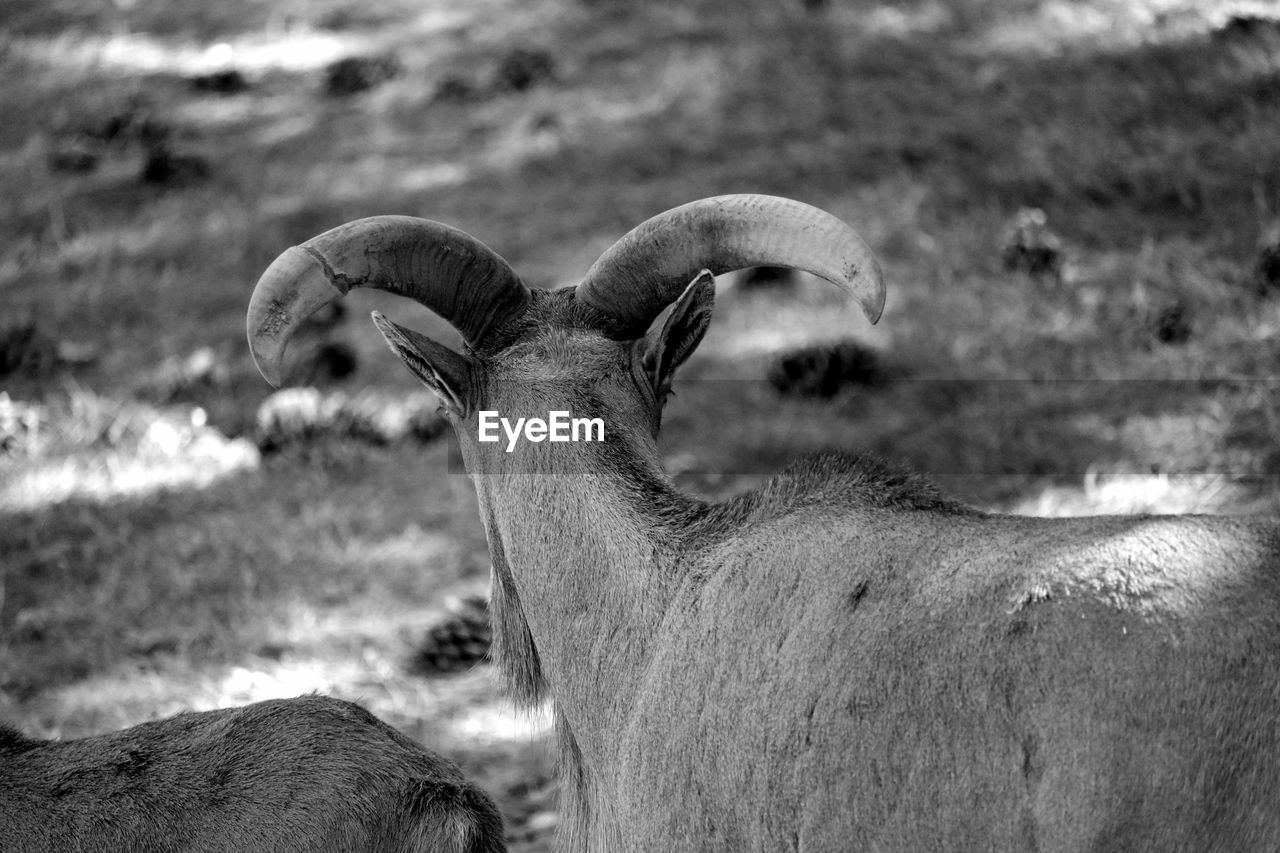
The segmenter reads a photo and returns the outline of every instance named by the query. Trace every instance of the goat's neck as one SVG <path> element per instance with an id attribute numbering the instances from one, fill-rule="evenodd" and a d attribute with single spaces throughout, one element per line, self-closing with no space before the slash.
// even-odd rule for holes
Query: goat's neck
<path id="1" fill-rule="evenodd" d="M 547 685 L 589 762 L 611 746 L 606 734 L 628 707 L 651 654 L 652 638 L 679 581 L 682 532 L 704 506 L 676 492 L 657 466 L 634 464 L 619 470 L 612 466 L 597 466 L 592 474 L 526 474 L 477 476 L 475 481 L 494 559 L 506 561 Z"/>

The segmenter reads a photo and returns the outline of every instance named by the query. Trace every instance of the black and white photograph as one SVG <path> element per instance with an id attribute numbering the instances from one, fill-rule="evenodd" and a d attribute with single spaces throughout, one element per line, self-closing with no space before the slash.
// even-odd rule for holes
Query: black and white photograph
<path id="1" fill-rule="evenodd" d="M 1280 849 L 1280 0 L 0 0 L 0 853 L 1277 853 Z"/>

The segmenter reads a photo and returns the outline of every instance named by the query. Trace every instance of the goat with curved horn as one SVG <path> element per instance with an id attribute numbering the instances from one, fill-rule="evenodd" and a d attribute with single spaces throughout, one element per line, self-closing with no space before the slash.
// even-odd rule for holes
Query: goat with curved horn
<path id="1" fill-rule="evenodd" d="M 944 498 L 932 485 L 868 459 L 829 454 L 805 458 L 755 491 L 715 504 L 678 492 L 664 471 L 655 436 L 671 378 L 707 330 L 715 295 L 712 274 L 748 264 L 806 268 L 844 288 L 874 321 L 884 301 L 879 266 L 851 228 L 799 202 L 756 196 L 731 196 L 695 202 L 652 218 L 605 252 L 577 288 L 492 297 L 512 310 L 460 354 L 377 315 L 374 322 L 408 368 L 443 400 L 478 497 L 492 562 L 493 654 L 518 702 L 553 698 L 561 776 L 561 851 L 985 850 L 1276 851 L 1280 845 L 1280 730 L 1280 525 L 1273 520 L 1194 517 L 1023 518 L 982 513 Z M 315 269 L 263 276 L 272 310 L 290 318 L 308 309 Z M 555 441 L 552 414 L 569 412 L 604 424 L 602 440 Z M 510 444 L 484 432 L 494 415 L 513 423 L 550 418 Z M 368 249 L 353 238 L 325 255 L 362 257 Z M 265 332 L 251 319 L 251 340 Z"/>

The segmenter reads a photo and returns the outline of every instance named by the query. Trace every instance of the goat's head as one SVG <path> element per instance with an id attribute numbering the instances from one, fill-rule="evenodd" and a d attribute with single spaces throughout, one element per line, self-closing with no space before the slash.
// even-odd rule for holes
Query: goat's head
<path id="1" fill-rule="evenodd" d="M 432 221 L 400 216 L 379 216 L 344 224 L 282 254 L 261 276 L 250 303 L 247 331 L 255 361 L 268 382 L 279 385 L 283 351 L 292 333 L 308 315 L 360 285 L 405 295 L 435 311 L 462 332 L 462 354 L 374 313 L 375 324 L 410 370 L 439 396 L 457 432 L 467 466 L 474 473 L 524 469 L 551 455 L 545 446 L 517 456 L 505 453 L 506 441 L 480 444 L 478 414 L 488 409 L 511 421 L 561 411 L 604 420 L 609 444 L 652 445 L 673 373 L 699 343 L 710 319 L 714 274 L 751 266 L 785 266 L 812 272 L 847 290 L 875 323 L 882 309 L 885 294 L 878 261 L 856 233 L 834 217 L 800 202 L 760 195 L 735 195 L 704 199 L 668 211 L 634 228 L 598 259 L 579 286 L 555 291 L 530 291 L 502 258 L 466 233 Z M 667 307 L 672 308 L 662 326 L 648 328 Z"/>

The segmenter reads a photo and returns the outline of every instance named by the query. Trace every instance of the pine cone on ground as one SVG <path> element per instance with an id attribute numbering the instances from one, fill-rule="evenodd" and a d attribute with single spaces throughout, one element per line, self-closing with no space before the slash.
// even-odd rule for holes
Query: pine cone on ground
<path id="1" fill-rule="evenodd" d="M 1267 296 L 1280 289 L 1280 220 L 1269 223 L 1258 243 L 1258 249 L 1253 270 L 1253 279 L 1257 293 L 1261 296 Z"/>
<path id="2" fill-rule="evenodd" d="M 359 56 L 347 57 L 330 64 L 326 69 L 326 93 L 333 97 L 346 97 L 373 89 L 404 74 L 404 69 L 397 56 L 388 53 L 375 56 Z"/>
<path id="3" fill-rule="evenodd" d="M 781 354 L 769 370 L 768 379 L 778 394 L 829 399 L 847 386 L 877 387 L 885 381 L 887 376 L 876 351 L 856 341 L 848 340 L 829 344 L 818 344 L 800 348 Z"/>
<path id="4" fill-rule="evenodd" d="M 491 635 L 487 598 L 478 595 L 467 597 L 450 609 L 454 611 L 443 621 L 429 628 L 413 659 L 412 668 L 415 673 L 430 676 L 452 674 L 468 670 L 488 659 Z"/>
<path id="5" fill-rule="evenodd" d="M 1062 240 L 1048 229 L 1046 214 L 1039 208 L 1022 208 L 1015 216 L 1005 234 L 1002 249 L 1002 260 L 1004 269 L 1009 272 L 1025 272 L 1032 275 L 1048 274 L 1057 277 L 1062 276 L 1063 260 Z"/>

